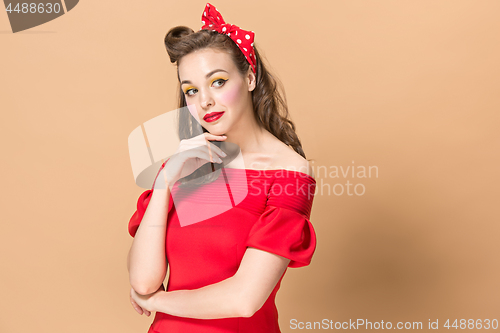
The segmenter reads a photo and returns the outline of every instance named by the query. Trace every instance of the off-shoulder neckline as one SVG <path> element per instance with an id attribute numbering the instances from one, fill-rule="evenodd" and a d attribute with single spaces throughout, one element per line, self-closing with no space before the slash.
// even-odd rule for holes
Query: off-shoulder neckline
<path id="1" fill-rule="evenodd" d="M 284 172 L 291 172 L 303 175 L 300 177 L 304 178 L 307 178 L 316 183 L 316 180 L 311 176 L 306 173 L 300 171 L 285 169 L 252 169 L 244 168 L 246 169 L 232 168 L 224 168 L 224 170 L 242 170 L 258 172 L 279 172 L 277 171 Z"/>
<path id="2" fill-rule="evenodd" d="M 262 171 L 266 172 L 267 171 L 272 171 L 277 172 L 279 171 L 284 172 L 282 171 L 289 172 L 293 172 L 298 174 L 302 174 L 304 176 L 300 176 L 303 178 L 307 178 L 315 183 L 317 183 L 315 179 L 311 176 L 306 173 L 300 171 L 285 169 L 252 169 L 244 168 L 246 169 L 233 168 L 229 168 L 225 167 L 222 169 L 227 170 L 242 170 L 255 171 L 260 173 Z M 163 168 L 164 166 L 168 160 L 168 158 L 162 165 Z"/>

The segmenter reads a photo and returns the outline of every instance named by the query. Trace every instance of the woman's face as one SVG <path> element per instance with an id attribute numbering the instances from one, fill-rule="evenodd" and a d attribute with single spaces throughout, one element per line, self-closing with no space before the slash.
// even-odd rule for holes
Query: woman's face
<path id="1" fill-rule="evenodd" d="M 210 48 L 206 48 L 191 53 L 183 57 L 179 62 L 178 66 L 181 88 L 184 94 L 188 108 L 195 119 L 213 135 L 228 135 L 231 131 L 240 128 L 253 116 L 253 110 L 251 92 L 255 87 L 255 77 L 251 69 L 245 77 L 240 74 L 228 53 Z M 211 115 L 218 115 L 213 118 L 209 119 Z"/>

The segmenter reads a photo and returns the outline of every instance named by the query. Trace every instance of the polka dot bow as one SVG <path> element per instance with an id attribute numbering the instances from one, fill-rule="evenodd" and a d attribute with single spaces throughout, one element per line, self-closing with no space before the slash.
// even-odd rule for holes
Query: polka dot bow
<path id="1" fill-rule="evenodd" d="M 254 73 L 256 73 L 255 64 L 257 63 L 253 46 L 254 42 L 254 32 L 244 30 L 235 25 L 230 24 L 226 24 L 220 13 L 216 9 L 216 8 L 208 2 L 202 16 L 202 23 L 203 25 L 201 29 L 214 30 L 231 38 L 241 50 L 250 64 Z"/>

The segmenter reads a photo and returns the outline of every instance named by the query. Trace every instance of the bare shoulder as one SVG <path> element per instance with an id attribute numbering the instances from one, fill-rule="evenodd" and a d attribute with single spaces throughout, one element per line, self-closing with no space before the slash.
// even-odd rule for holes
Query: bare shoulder
<path id="1" fill-rule="evenodd" d="M 276 169 L 282 169 L 295 171 L 302 172 L 306 174 L 315 179 L 313 168 L 310 162 L 299 154 L 292 148 L 283 143 L 282 145 L 277 151 L 275 156 L 274 165 Z"/>

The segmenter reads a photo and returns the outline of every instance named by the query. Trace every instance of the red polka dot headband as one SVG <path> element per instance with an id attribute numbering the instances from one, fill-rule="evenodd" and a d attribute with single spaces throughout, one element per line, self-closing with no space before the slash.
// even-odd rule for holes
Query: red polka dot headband
<path id="1" fill-rule="evenodd" d="M 202 20 L 203 26 L 199 29 L 213 30 L 226 35 L 232 39 L 240 49 L 250 64 L 254 73 L 256 73 L 256 69 L 255 67 L 256 61 L 255 52 L 253 47 L 254 37 L 254 32 L 244 30 L 235 25 L 230 24 L 226 24 L 221 15 L 211 3 L 207 3 L 206 7 L 202 15 Z"/>

